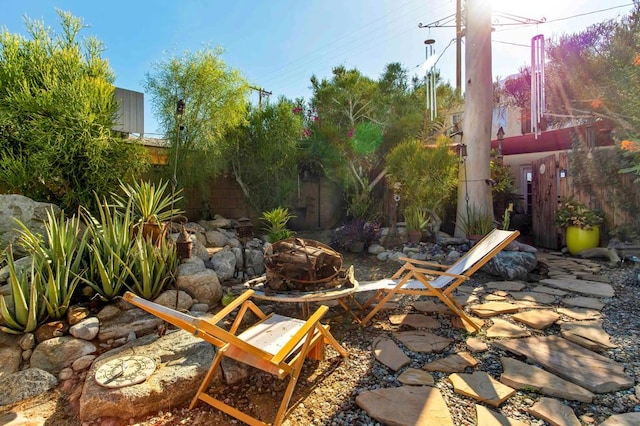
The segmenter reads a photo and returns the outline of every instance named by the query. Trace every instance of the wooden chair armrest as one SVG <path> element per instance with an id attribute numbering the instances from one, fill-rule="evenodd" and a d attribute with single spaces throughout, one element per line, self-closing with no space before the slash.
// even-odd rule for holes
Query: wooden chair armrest
<path id="1" fill-rule="evenodd" d="M 230 313 L 236 309 L 252 296 L 254 294 L 254 290 L 247 290 L 235 299 L 225 307 L 208 320 L 210 322 L 216 324 L 224 318 Z"/>
<path id="2" fill-rule="evenodd" d="M 411 264 L 415 264 L 420 265 L 429 266 L 442 269 L 446 269 L 449 265 L 445 265 L 422 260 L 413 259 L 405 257 L 398 257 L 399 260 L 407 262 Z"/>
<path id="3" fill-rule="evenodd" d="M 298 344 L 301 340 L 308 336 L 312 328 L 316 327 L 319 322 L 329 309 L 327 305 L 321 305 L 314 313 L 287 343 L 284 347 L 277 352 L 272 359 L 272 361 L 279 363 L 286 359 L 292 351 Z"/>

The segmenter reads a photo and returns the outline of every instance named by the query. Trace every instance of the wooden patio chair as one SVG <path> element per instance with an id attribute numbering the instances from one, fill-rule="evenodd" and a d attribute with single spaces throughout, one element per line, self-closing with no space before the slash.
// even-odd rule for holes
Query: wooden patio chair
<path id="1" fill-rule="evenodd" d="M 375 305 L 365 317 L 359 320 L 361 326 L 366 325 L 381 308 L 396 294 L 407 294 L 423 296 L 434 296 L 441 300 L 456 315 L 473 327 L 477 332 L 481 327 L 467 315 L 462 307 L 452 298 L 452 292 L 493 257 L 517 238 L 520 232 L 494 229 L 475 245 L 463 256 L 450 266 L 406 258 L 400 258 L 405 262 L 399 270 L 389 279 L 370 282 L 361 282 L 357 292 L 376 290 L 375 294 L 363 304 L 358 303 L 351 294 L 351 301 L 361 310 L 365 310 L 375 303 Z"/>
<path id="2" fill-rule="evenodd" d="M 328 310 L 328 306 L 320 306 L 306 321 L 275 314 L 265 315 L 250 299 L 254 291 L 249 289 L 214 316 L 206 319 L 192 316 L 143 299 L 130 292 L 125 292 L 124 299 L 138 307 L 218 347 L 210 368 L 188 408 L 192 409 L 200 400 L 250 425 L 264 425 L 268 424 L 241 411 L 206 393 L 224 356 L 269 373 L 281 379 L 290 378 L 273 424 L 280 425 L 283 420 L 304 362 L 307 357 L 319 360 L 324 359 L 324 345 L 329 344 L 343 357 L 347 357 L 347 352 L 334 338 L 329 331 L 329 327 L 321 324 L 320 320 Z M 251 310 L 258 318 L 257 322 L 239 334 L 236 335 L 247 310 Z M 239 307 L 238 314 L 228 331 L 218 326 L 219 322 Z"/>

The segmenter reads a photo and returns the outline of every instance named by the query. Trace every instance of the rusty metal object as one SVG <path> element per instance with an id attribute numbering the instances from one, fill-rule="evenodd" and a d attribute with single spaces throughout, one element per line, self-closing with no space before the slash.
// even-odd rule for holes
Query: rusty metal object
<path id="1" fill-rule="evenodd" d="M 342 269 L 342 255 L 327 245 L 314 240 L 295 238 L 275 242 L 265 250 L 264 259 L 266 270 L 266 281 L 265 286 L 272 290 L 279 291 L 295 290 L 300 291 L 314 291 L 323 289 L 339 287 L 345 281 L 338 276 Z"/>

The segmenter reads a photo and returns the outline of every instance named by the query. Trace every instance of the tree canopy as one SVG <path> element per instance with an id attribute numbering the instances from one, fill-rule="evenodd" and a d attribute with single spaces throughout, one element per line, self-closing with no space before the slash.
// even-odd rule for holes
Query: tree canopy
<path id="1" fill-rule="evenodd" d="M 74 209 L 80 204 L 91 206 L 94 199 L 93 193 L 106 194 L 118 185 L 118 179 L 127 179 L 142 171 L 146 165 L 146 155 L 142 147 L 128 142 L 112 131 L 117 108 L 114 96 L 114 76 L 106 60 L 101 57 L 104 45 L 93 37 L 78 39 L 84 23 L 67 12 L 59 11 L 61 32 L 56 32 L 39 21 L 25 20 L 28 37 L 10 33 L 5 29 L 0 32 L 0 190 L 23 194 L 36 200 L 54 202 L 66 209 Z"/>
<path id="2" fill-rule="evenodd" d="M 303 121 L 293 103 L 281 97 L 276 104 L 267 103 L 261 107 L 250 106 L 246 122 L 230 132 L 227 138 L 225 156 L 229 162 L 230 172 L 242 189 L 249 204 L 259 213 L 290 204 L 297 185 L 299 150 L 299 145 L 303 132 Z"/>
<path id="3" fill-rule="evenodd" d="M 223 50 L 219 47 L 211 48 L 207 47 L 195 52 L 186 51 L 182 54 L 170 56 L 154 65 L 153 70 L 145 75 L 145 89 L 151 97 L 153 112 L 174 151 L 179 138 L 179 163 L 183 165 L 178 171 L 182 174 L 179 178 L 182 184 L 202 182 L 204 177 L 210 177 L 225 169 L 227 162 L 222 154 L 225 150 L 226 134 L 246 120 L 247 104 L 249 84 L 239 71 L 226 65 L 222 59 Z M 185 110 L 179 124 L 184 129 L 179 133 L 176 111 L 177 102 L 181 99 L 185 101 Z M 172 168 L 175 156 L 175 151 L 169 156 Z"/>

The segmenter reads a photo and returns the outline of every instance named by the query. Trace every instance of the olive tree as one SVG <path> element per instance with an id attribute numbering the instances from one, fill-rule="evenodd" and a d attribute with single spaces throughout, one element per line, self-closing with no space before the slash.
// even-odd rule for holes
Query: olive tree
<path id="1" fill-rule="evenodd" d="M 118 179 L 127 179 L 144 170 L 147 158 L 143 147 L 128 142 L 112 131 L 117 109 L 113 86 L 114 76 L 106 60 L 101 57 L 104 45 L 94 37 L 78 38 L 83 26 L 82 20 L 59 10 L 61 32 L 56 32 L 41 21 L 24 20 L 28 37 L 11 33 L 4 29 L 0 31 L 0 191 L 23 194 L 36 200 L 54 202 L 66 209 L 74 209 L 80 204 L 91 205 L 95 199 L 93 193 L 106 194 L 118 185 Z"/>

